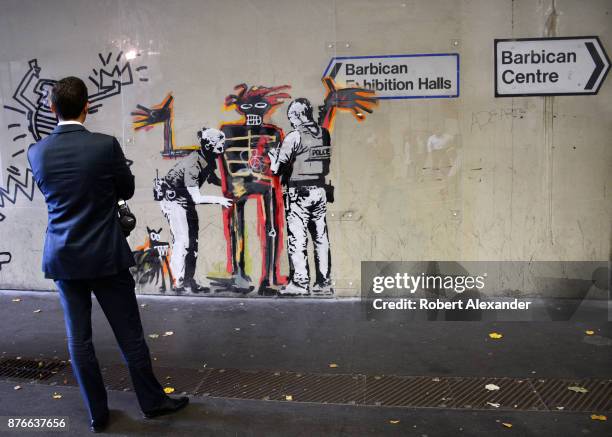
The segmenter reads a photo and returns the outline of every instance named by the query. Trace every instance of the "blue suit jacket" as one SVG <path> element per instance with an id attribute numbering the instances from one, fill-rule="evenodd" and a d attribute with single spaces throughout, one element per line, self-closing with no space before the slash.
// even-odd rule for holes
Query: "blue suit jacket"
<path id="1" fill-rule="evenodd" d="M 77 279 L 94 278 L 112 275 L 133 265 L 134 259 L 118 220 L 117 199 L 130 199 L 134 192 L 134 177 L 126 163 L 125 157 L 117 140 L 111 136 L 90 132 L 81 125 L 69 124 L 56 127 L 50 135 L 29 148 L 28 157 L 34 178 L 46 201 L 48 209 L 48 224 L 43 256 L 43 270 L 46 278 L 59 279 Z"/>

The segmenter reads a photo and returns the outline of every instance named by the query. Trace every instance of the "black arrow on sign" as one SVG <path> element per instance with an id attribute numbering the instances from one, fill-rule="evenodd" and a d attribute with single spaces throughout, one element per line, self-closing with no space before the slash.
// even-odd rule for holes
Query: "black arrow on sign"
<path id="1" fill-rule="evenodd" d="M 330 73 L 331 78 L 334 79 L 338 73 L 343 63 L 339 62 L 335 64 Z"/>
<path id="2" fill-rule="evenodd" d="M 592 42 L 584 42 L 595 63 L 595 69 L 589 79 L 585 87 L 585 90 L 591 90 L 595 84 L 601 72 L 604 68 L 604 64 L 597 50 Z"/>

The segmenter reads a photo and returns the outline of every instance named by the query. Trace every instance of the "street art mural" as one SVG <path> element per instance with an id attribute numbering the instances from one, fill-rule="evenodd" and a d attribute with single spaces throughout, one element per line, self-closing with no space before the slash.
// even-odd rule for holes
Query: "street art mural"
<path id="1" fill-rule="evenodd" d="M 375 92 L 364 88 L 354 87 L 338 88 L 331 77 L 325 77 L 322 81 L 326 91 L 323 105 L 319 107 L 318 124 L 331 132 L 334 126 L 335 118 L 337 111 L 343 111 L 350 112 L 358 122 L 363 122 L 366 117 L 366 113 L 371 114 L 378 103 Z"/>
<path id="2" fill-rule="evenodd" d="M 174 123 L 174 98 L 172 93 L 168 93 L 161 103 L 154 105 L 149 108 L 142 105 L 137 105 L 137 109 L 131 112 L 133 127 L 135 131 L 152 129 L 155 125 L 163 124 L 163 148 L 161 155 L 165 158 L 172 159 L 186 156 L 199 147 L 195 146 L 189 146 L 179 147 L 175 146 L 173 121 Z"/>
<path id="3" fill-rule="evenodd" d="M 153 195 L 169 224 L 172 237 L 171 255 L 166 271 L 175 292 L 209 293 L 210 289 L 197 283 L 195 279 L 198 245 L 199 222 L 196 208 L 197 204 L 217 204 L 222 206 L 222 219 L 227 248 L 226 259 L 227 279 L 214 278 L 211 283 L 217 290 L 245 294 L 255 290 L 260 295 L 329 295 L 333 294 L 331 278 L 331 255 L 326 220 L 326 204 L 333 201 L 333 186 L 327 180 L 331 156 L 331 132 L 338 111 L 348 111 L 361 123 L 378 103 L 374 92 L 360 88 L 338 88 L 330 77 L 323 80 L 326 92 L 316 118 L 311 104 L 305 97 L 294 100 L 289 107 L 287 115 L 294 130 L 285 138 L 283 130 L 272 122 L 271 117 L 275 110 L 290 98 L 289 85 L 273 86 L 259 86 L 237 85 L 224 101 L 225 110 L 235 110 L 241 117 L 237 121 L 220 124 L 219 129 L 203 128 L 196 133 L 201 145 L 177 147 L 174 141 L 174 98 L 170 92 L 162 101 L 149 107 L 140 104 L 131 114 L 134 131 L 147 130 L 162 123 L 164 127 L 162 158 L 178 160 L 165 176 L 154 179 Z M 248 253 L 245 220 L 245 205 L 250 198 L 257 204 L 256 224 L 262 262 L 259 283 L 254 285 L 247 269 Z M 309 233 L 315 246 L 316 279 L 311 291 L 306 250 Z M 290 281 L 279 272 L 284 239 L 285 216 L 287 221 Z M 221 187 L 222 196 L 202 195 L 199 188 L 205 183 Z M 145 282 L 153 281 L 152 275 L 143 275 Z"/>
<path id="4" fill-rule="evenodd" d="M 327 179 L 331 160 L 331 134 L 338 111 L 348 111 L 361 123 L 378 103 L 373 92 L 359 88 L 337 88 L 332 78 L 324 78 L 323 103 L 314 110 L 307 98 L 292 99 L 290 85 L 257 85 L 242 83 L 234 87 L 223 101 L 225 111 L 235 111 L 239 117 L 233 121 L 197 130 L 194 144 L 176 146 L 174 129 L 175 99 L 171 91 L 152 105 L 138 105 L 131 113 L 133 129 L 137 132 L 162 126 L 161 157 L 177 161 L 165 174 L 156 176 L 153 187 L 154 197 L 169 226 L 171 242 L 162 241 L 161 230 L 147 228 L 147 239 L 133 251 L 137 262 L 133 272 L 138 283 L 145 287 L 156 287 L 159 292 L 185 293 L 208 293 L 212 284 L 216 290 L 242 294 L 253 292 L 263 295 L 331 294 L 331 252 L 326 221 L 327 203 L 333 201 L 333 187 Z M 6 113 L 12 162 L 6 168 L 4 181 L 0 181 L 0 223 L 6 218 L 5 207 L 15 205 L 19 200 L 32 201 L 35 193 L 34 179 L 24 157 L 28 145 L 51 133 L 58 121 L 50 108 L 49 95 L 57 79 L 45 72 L 38 59 L 33 58 L 28 63 L 9 99 L 2 103 Z M 127 87 L 140 82 L 148 82 L 148 67 L 141 62 L 140 53 L 99 53 L 87 77 L 90 87 L 89 114 L 95 114 Z M 211 285 L 196 282 L 198 251 L 199 220 L 196 205 L 220 205 L 219 221 L 223 229 L 226 247 L 225 260 L 217 260 L 225 265 L 226 276 L 209 277 Z M 289 101 L 287 114 L 292 130 L 287 136 L 273 119 L 276 110 Z M 245 212 L 252 202 L 256 211 L 255 223 L 256 237 L 249 243 Z M 306 249 L 309 237 L 313 240 L 316 275 L 311 289 Z M 281 260 L 286 246 L 289 257 L 289 277 L 281 273 Z M 207 183 L 219 191 L 214 195 L 203 195 L 199 189 Z M 260 254 L 261 265 L 253 267 L 250 254 Z M 9 264 L 11 257 L 9 252 L 3 252 L 3 265 Z"/>
<path id="5" fill-rule="evenodd" d="M 215 172 L 217 168 L 217 156 L 223 153 L 225 145 L 225 135 L 219 130 L 212 128 L 203 128 L 197 132 L 197 137 L 200 143 L 200 148 L 177 162 L 164 177 L 155 179 L 154 188 L 154 199 L 160 203 L 160 207 L 169 224 L 172 237 L 172 253 L 170 259 L 170 270 L 173 275 L 175 293 L 181 293 L 187 291 L 194 293 L 209 292 L 209 288 L 196 283 L 195 274 L 198 252 L 199 221 L 196 205 L 203 204 L 216 204 L 226 208 L 231 207 L 232 201 L 222 196 L 202 195 L 199 188 L 205 183 L 221 186 L 221 182 Z"/>
<path id="6" fill-rule="evenodd" d="M 287 247 L 290 267 L 289 284 L 279 290 L 279 294 L 292 296 L 299 295 L 329 296 L 333 294 L 331 275 L 331 253 L 327 225 L 327 203 L 334 203 L 334 188 L 331 182 L 325 182 L 329 172 L 332 151 L 330 131 L 333 127 L 336 110 L 349 110 L 360 122 L 366 118 L 364 112 L 371 113 L 377 101 L 373 93 L 359 88 L 337 89 L 331 78 L 324 79 L 327 92 L 323 105 L 319 107 L 318 120 L 314 120 L 313 107 L 307 98 L 298 98 L 291 102 L 287 111 L 287 116 L 293 129 L 285 138 L 280 148 L 273 150 L 269 153 L 273 172 L 282 176 L 283 185 L 285 189 L 285 202 L 287 226 Z M 307 250 L 309 233 L 313 241 L 316 277 L 311 290 Z"/>
<path id="7" fill-rule="evenodd" d="M 147 236 L 144 244 L 136 247 L 134 252 L 133 252 L 136 264 L 132 269 L 132 273 L 135 278 L 137 284 L 150 284 L 159 285 L 158 289 L 162 294 L 169 290 L 174 291 L 174 280 L 170 264 L 170 260 L 171 252 L 169 243 L 161 241 L 161 234 L 162 228 L 155 230 L 147 227 Z"/>
<path id="8" fill-rule="evenodd" d="M 25 116 L 27 124 L 27 128 L 35 142 L 38 141 L 44 136 L 48 135 L 54 128 L 58 120 L 51 111 L 48 100 L 51 90 L 57 81 L 50 79 L 40 78 L 41 69 L 36 58 L 29 61 L 29 68 L 19 83 L 12 97 L 17 107 L 9 105 L 4 105 L 5 109 L 19 113 Z M 13 139 L 13 141 L 27 137 L 24 132 Z M 21 127 L 21 124 L 12 124 L 13 127 Z"/>
<path id="9" fill-rule="evenodd" d="M 283 133 L 281 128 L 271 123 L 270 118 L 275 109 L 291 96 L 285 91 L 291 88 L 287 85 L 273 87 L 257 86 L 248 87 L 245 83 L 234 87 L 235 94 L 228 95 L 225 100 L 225 109 L 235 109 L 242 117 L 235 122 L 222 124 L 220 128 L 226 136 L 226 151 L 220 158 L 222 185 L 224 195 L 234 200 L 234 204 L 224 211 L 223 217 L 227 243 L 227 268 L 232 280 L 231 286 L 236 289 L 246 291 L 250 290 L 252 281 L 246 270 L 245 205 L 250 198 L 257 202 L 257 232 L 259 236 L 262 262 L 258 293 L 263 295 L 273 293 L 271 286 L 284 284 L 284 278 L 280 276 L 279 265 L 283 236 L 283 204 L 279 177 L 271 171 L 269 152 L 277 148 L 283 139 Z"/>
<path id="10" fill-rule="evenodd" d="M 9 155 L 15 162 L 6 169 L 8 174 L 5 187 L 0 186 L 0 208 L 4 208 L 7 203 L 15 204 L 20 197 L 20 192 L 26 200 L 32 201 L 35 187 L 31 172 L 25 163 L 16 160 L 22 160 L 29 145 L 40 140 L 52 132 L 57 123 L 57 119 L 51 111 L 49 97 L 56 80 L 44 76 L 37 58 L 28 61 L 28 69 L 24 72 L 12 95 L 10 101 L 2 106 L 11 119 L 7 127 L 12 137 L 12 146 L 16 150 Z M 99 63 L 92 68 L 92 73 L 87 76 L 93 87 L 94 92 L 89 94 L 89 114 L 96 114 L 106 100 L 121 93 L 123 88 L 134 84 L 137 78 L 140 82 L 148 82 L 146 75 L 148 67 L 144 65 L 132 66 L 141 54 L 132 52 L 129 57 L 122 52 L 115 54 L 111 52 L 104 55 L 99 53 L 97 59 Z M 0 211 L 0 223 L 7 216 Z"/>
<path id="11" fill-rule="evenodd" d="M 12 97 L 14 104 L 4 104 L 5 109 L 22 115 L 27 129 L 35 142 L 52 132 L 57 123 L 57 119 L 51 111 L 49 99 L 50 92 L 57 80 L 41 77 L 41 69 L 36 58 L 29 61 L 29 67 L 20 81 Z M 99 52 L 98 57 L 101 65 L 92 68 L 93 74 L 88 75 L 89 81 L 93 84 L 95 91 L 89 95 L 89 107 L 88 114 L 95 114 L 102 106 L 104 100 L 117 95 L 121 93 L 122 87 L 134 84 L 134 75 L 130 61 L 120 51 L 115 57 L 111 51 L 105 57 Z M 148 66 L 142 65 L 134 70 L 141 76 L 147 70 Z M 27 136 L 24 132 L 12 139 L 16 141 Z M 22 123 L 12 123 L 9 128 L 22 127 Z M 139 77 L 139 81 L 148 82 L 148 77 Z"/>

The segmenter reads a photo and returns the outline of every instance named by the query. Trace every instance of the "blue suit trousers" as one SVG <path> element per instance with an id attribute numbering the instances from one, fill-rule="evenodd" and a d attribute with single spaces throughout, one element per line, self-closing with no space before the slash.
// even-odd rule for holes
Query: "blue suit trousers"
<path id="1" fill-rule="evenodd" d="M 149 350 L 145 340 L 135 293 L 135 281 L 127 268 L 115 275 L 98 278 L 73 280 L 56 280 L 64 313 L 69 350 L 73 372 L 78 380 L 81 392 L 92 420 L 102 420 L 108 413 L 107 395 L 92 341 L 91 310 L 92 306 L 91 293 L 92 290 L 110 324 L 129 370 L 133 386 L 142 411 L 150 411 L 160 406 L 167 396 L 153 372 Z"/>

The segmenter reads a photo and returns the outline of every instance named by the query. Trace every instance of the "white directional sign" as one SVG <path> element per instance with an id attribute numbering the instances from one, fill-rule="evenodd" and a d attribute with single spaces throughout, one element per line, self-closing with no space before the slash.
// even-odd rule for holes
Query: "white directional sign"
<path id="1" fill-rule="evenodd" d="M 519 39 L 495 39 L 495 97 L 597 94 L 610 68 L 610 61 L 598 37 L 570 37 Z"/>
<path id="2" fill-rule="evenodd" d="M 375 91 L 378 98 L 383 99 L 438 98 L 453 98 L 459 96 L 459 54 L 423 54 L 345 57 L 333 57 L 324 73 L 324 77 L 332 77 L 337 84 L 346 87 L 361 87 Z"/>

